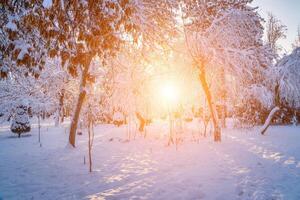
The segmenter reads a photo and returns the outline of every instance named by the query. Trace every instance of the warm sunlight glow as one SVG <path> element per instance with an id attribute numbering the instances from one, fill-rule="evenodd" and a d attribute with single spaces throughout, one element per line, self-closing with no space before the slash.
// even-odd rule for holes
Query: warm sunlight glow
<path id="1" fill-rule="evenodd" d="M 179 91 L 175 84 L 170 82 L 163 84 L 161 90 L 161 94 L 163 98 L 166 102 L 166 103 L 170 104 L 174 104 L 178 102 L 179 98 Z"/>

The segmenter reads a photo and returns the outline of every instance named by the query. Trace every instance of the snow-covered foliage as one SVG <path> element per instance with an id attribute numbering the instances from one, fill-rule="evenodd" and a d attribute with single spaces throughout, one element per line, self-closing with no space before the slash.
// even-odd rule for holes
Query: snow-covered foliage
<path id="1" fill-rule="evenodd" d="M 19 138 L 22 133 L 24 133 L 29 132 L 31 129 L 29 120 L 28 107 L 27 102 L 24 100 L 23 100 L 17 105 L 16 110 L 13 116 L 12 115 L 11 131 L 14 133 L 18 134 Z"/>
<path id="2" fill-rule="evenodd" d="M 243 96 L 243 99 L 254 99 L 261 103 L 261 104 L 264 108 L 268 109 L 272 108 L 273 105 L 274 107 L 274 93 L 267 88 L 262 85 L 252 85 L 248 88 L 245 88 L 244 92 L 240 95 Z"/>
<path id="3" fill-rule="evenodd" d="M 131 20 L 133 25 L 137 31 L 133 33 L 133 38 L 138 44 L 140 48 L 144 48 L 148 50 L 153 50 L 156 48 L 163 49 L 161 48 L 169 49 L 169 43 L 174 39 L 178 32 L 176 22 L 176 13 L 175 11 L 178 7 L 180 1 L 174 0 L 166 0 L 162 1 L 152 0 L 135 0 L 131 2 L 134 12 L 132 13 Z"/>
<path id="4" fill-rule="evenodd" d="M 26 76 L 21 72 L 12 74 L 5 79 L 0 81 L 0 93 L 1 101 L 0 110 L 2 115 L 1 118 L 3 120 L 7 120 L 16 113 L 16 109 L 19 105 L 21 100 L 27 102 L 27 107 L 29 108 L 33 115 L 50 115 L 54 113 L 58 108 L 59 104 L 59 94 L 61 90 L 66 86 L 65 82 L 67 77 L 67 73 L 63 71 L 61 67 L 59 66 L 59 62 L 54 60 L 48 60 L 46 67 L 40 74 L 39 78 L 35 78 L 31 76 Z"/>
<path id="5" fill-rule="evenodd" d="M 113 81 L 113 89 L 111 98 L 113 110 L 117 111 L 121 111 L 127 115 L 134 116 L 136 112 L 140 112 L 145 114 L 145 110 L 143 110 L 146 106 L 144 100 L 145 95 L 149 94 L 149 91 L 147 91 L 147 86 L 146 84 L 149 78 L 149 74 L 145 71 L 146 66 L 142 64 L 141 56 L 136 53 L 135 55 L 132 50 L 128 49 L 128 52 L 124 51 L 118 54 L 116 58 L 112 63 L 115 67 Z"/>
<path id="6" fill-rule="evenodd" d="M 208 84 L 208 79 L 207 74 L 219 71 L 220 77 L 211 80 L 212 83 L 220 81 L 220 85 L 225 85 L 226 75 L 233 76 L 237 84 L 247 86 L 253 83 L 253 80 L 257 81 L 263 73 L 261 71 L 272 63 L 273 54 L 269 47 L 264 45 L 262 40 L 263 32 L 262 19 L 256 11 L 248 5 L 252 0 L 236 0 L 230 1 L 224 0 L 216 1 L 186 0 L 181 8 L 182 14 L 183 28 L 186 40 L 188 50 L 194 62 L 194 64 L 198 69 L 199 78 L 207 99 L 209 108 L 214 126 L 214 135 L 216 141 L 220 141 L 220 131 L 216 114 L 214 109 L 216 101 L 213 97 L 212 90 Z M 225 92 L 221 90 L 221 102 L 225 103 Z"/>
<path id="7" fill-rule="evenodd" d="M 290 107 L 295 108 L 300 108 L 300 53 L 300 48 L 296 48 L 291 54 L 284 57 L 278 62 L 274 68 L 275 69 L 271 69 L 271 73 L 276 75 L 276 80 L 274 80 L 279 86 L 279 93 L 280 99 L 283 103 Z"/>
<path id="8" fill-rule="evenodd" d="M 39 76 L 39 73 L 44 66 L 45 62 L 45 57 L 47 50 L 45 43 L 41 38 L 40 33 L 32 25 L 36 24 L 35 18 L 32 16 L 36 14 L 35 6 L 34 8 L 31 3 L 24 1 L 6 1 L 5 3 L 1 3 L 0 8 L 1 9 L 0 22 L 1 29 L 0 34 L 0 66 L 1 78 L 7 77 L 8 73 L 15 73 L 15 71 L 20 71 L 27 75 L 33 75 L 37 77 Z"/>
<path id="9" fill-rule="evenodd" d="M 236 104 L 234 105 L 233 116 L 238 119 L 242 126 L 247 125 L 258 125 L 263 123 L 267 115 L 269 110 L 274 106 L 274 93 L 266 87 L 262 85 L 254 84 L 249 87 L 245 88 L 241 91 L 240 91 L 238 96 L 236 99 Z"/>
<path id="10" fill-rule="evenodd" d="M 92 61 L 89 72 L 90 77 L 93 77 L 93 84 L 88 84 L 84 89 L 87 95 L 87 97 L 83 106 L 81 117 L 81 119 L 84 123 L 82 124 L 86 127 L 88 127 L 88 123 L 90 123 L 95 124 L 99 119 L 101 122 L 101 117 L 106 111 L 105 106 L 109 106 L 101 104 L 101 102 L 106 96 L 105 90 L 103 86 L 104 86 L 105 76 L 106 78 L 106 72 L 98 57 Z"/>
<path id="11" fill-rule="evenodd" d="M 70 133 L 75 134 L 78 119 L 88 117 L 92 114 L 93 121 L 112 121 L 114 112 L 121 112 L 125 119 L 134 116 L 138 113 L 146 118 L 151 118 L 154 112 L 163 110 L 160 101 L 155 102 L 153 97 L 158 96 L 159 84 L 166 80 L 175 79 L 179 87 L 190 88 L 183 91 L 177 104 L 183 108 L 182 116 L 190 115 L 189 110 L 195 107 L 213 112 L 226 104 L 231 107 L 250 104 L 251 111 L 270 109 L 274 104 L 273 83 L 278 82 L 281 99 L 291 106 L 300 107 L 299 96 L 298 64 L 299 50 L 295 50 L 292 55 L 285 57 L 271 71 L 272 76 L 265 71 L 271 69 L 274 56 L 269 46 L 262 43 L 263 32 L 262 19 L 254 8 L 250 6 L 251 0 L 185 0 L 181 1 L 171 0 L 160 1 L 152 0 L 127 0 L 65 1 L 44 0 L 31 2 L 9 1 L 0 5 L 1 12 L 0 49 L 0 74 L 3 79 L 0 83 L 0 92 L 1 98 L 0 115 L 5 121 L 14 114 L 20 99 L 26 99 L 33 114 L 38 116 L 42 113 L 56 114 L 56 118 L 66 115 L 72 116 Z M 206 84 L 203 90 L 199 89 L 199 79 Z M 212 100 L 205 102 L 204 96 L 210 96 Z M 155 80 L 160 83 L 153 87 Z"/>
<path id="12" fill-rule="evenodd" d="M 263 67 L 265 68 L 270 65 L 272 55 L 267 46 L 264 46 L 262 41 L 263 31 L 263 27 L 261 24 L 261 18 L 254 9 L 246 5 L 245 1 L 233 1 L 232 6 L 231 4 L 220 1 L 214 3 L 212 2 L 200 3 L 201 5 L 198 9 L 203 8 L 208 10 L 198 12 L 204 12 L 202 18 L 195 20 L 202 20 L 198 21 L 193 20 L 193 15 L 187 17 L 186 34 L 187 34 L 188 44 L 192 55 L 196 62 L 204 62 L 206 68 L 213 67 L 221 67 L 226 68 L 227 73 L 230 73 L 241 79 L 247 78 L 248 80 L 254 77 L 256 71 L 260 71 Z M 199 27 L 198 28 L 199 23 L 205 24 Z M 214 10 L 218 13 L 213 12 L 209 10 Z M 187 20 L 192 20 L 192 24 Z"/>

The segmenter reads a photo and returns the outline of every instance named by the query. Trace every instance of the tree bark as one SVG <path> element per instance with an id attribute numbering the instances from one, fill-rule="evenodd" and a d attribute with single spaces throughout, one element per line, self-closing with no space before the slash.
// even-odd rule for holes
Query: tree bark
<path id="1" fill-rule="evenodd" d="M 278 111 L 281 109 L 277 106 L 273 108 L 269 114 L 262 128 L 261 129 L 261 134 L 264 135 L 270 125 L 273 118 L 277 111 Z"/>
<path id="2" fill-rule="evenodd" d="M 216 114 L 214 109 L 213 106 L 212 100 L 211 93 L 208 86 L 206 79 L 206 75 L 205 70 L 200 68 L 200 71 L 199 78 L 201 82 L 202 87 L 206 96 L 206 97 L 208 104 L 214 128 L 214 141 L 218 142 L 221 141 L 221 133 L 220 128 L 218 124 Z"/>
<path id="3" fill-rule="evenodd" d="M 85 66 L 81 76 L 80 92 L 78 97 L 77 104 L 75 110 L 71 123 L 70 131 L 69 136 L 69 142 L 74 148 L 75 146 L 75 141 L 77 128 L 80 115 L 80 112 L 85 98 L 86 94 L 85 88 L 87 80 L 89 67 L 89 62 L 88 65 Z"/>

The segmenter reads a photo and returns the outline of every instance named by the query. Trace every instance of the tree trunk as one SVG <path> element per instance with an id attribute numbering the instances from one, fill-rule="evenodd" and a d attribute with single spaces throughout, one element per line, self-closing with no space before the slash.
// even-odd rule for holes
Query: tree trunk
<path id="1" fill-rule="evenodd" d="M 279 111 L 281 106 L 279 105 L 281 105 L 280 100 L 279 86 L 278 82 L 275 86 L 274 92 L 275 100 L 275 106 L 271 111 L 268 116 L 262 128 L 261 129 L 261 134 L 264 135 L 270 125 L 273 118 L 277 111 Z"/>
<path id="2" fill-rule="evenodd" d="M 168 146 L 171 146 L 169 145 L 174 144 L 173 133 L 173 122 L 172 117 L 170 112 L 170 108 L 168 111 L 169 119 L 169 137 Z"/>
<path id="3" fill-rule="evenodd" d="M 269 114 L 262 128 L 261 129 L 261 133 L 263 136 L 270 125 L 273 118 L 277 111 L 278 111 L 281 109 L 277 106 L 273 108 Z"/>
<path id="4" fill-rule="evenodd" d="M 202 69 L 199 75 L 199 78 L 201 82 L 202 87 L 206 96 L 206 97 L 208 104 L 214 128 L 214 141 L 219 142 L 217 141 L 221 141 L 221 135 L 220 128 L 218 124 L 217 119 L 215 112 L 214 108 L 213 110 L 213 105 L 212 100 L 211 93 L 208 86 L 206 79 L 206 77 L 205 70 Z"/>
<path id="5" fill-rule="evenodd" d="M 89 172 L 92 172 L 92 151 L 91 153 L 92 147 L 92 141 L 91 136 L 92 138 L 91 133 L 91 123 L 89 119 L 88 125 L 89 123 L 88 128 L 88 145 L 89 161 Z"/>
<path id="6" fill-rule="evenodd" d="M 75 146 L 75 140 L 77 128 L 78 123 L 80 115 L 80 113 L 86 94 L 85 87 L 86 85 L 88 73 L 89 68 L 89 64 L 87 65 L 86 65 L 82 73 L 81 77 L 80 92 L 78 98 L 77 103 L 73 117 L 71 123 L 70 131 L 69 136 L 69 142 L 74 148 Z"/>
<path id="7" fill-rule="evenodd" d="M 38 114 L 38 138 L 40 146 L 41 147 L 42 146 L 41 141 L 41 135 L 40 128 L 41 130 L 40 121 L 40 114 Z"/>
<path id="8" fill-rule="evenodd" d="M 56 110 L 55 117 L 55 127 L 58 127 L 60 119 L 60 111 L 59 110 L 60 109 Z"/>
<path id="9" fill-rule="evenodd" d="M 64 99 L 65 91 L 63 88 L 60 93 L 59 102 L 60 119 L 60 123 L 63 123 L 64 121 Z"/>

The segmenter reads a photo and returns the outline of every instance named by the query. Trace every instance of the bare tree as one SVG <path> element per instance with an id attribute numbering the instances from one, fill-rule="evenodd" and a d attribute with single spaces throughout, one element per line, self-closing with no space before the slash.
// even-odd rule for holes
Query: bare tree
<path id="1" fill-rule="evenodd" d="M 297 35 L 295 40 L 293 44 L 292 43 L 292 48 L 295 49 L 299 47 L 300 47 L 300 23 L 298 26 Z"/>
<path id="2" fill-rule="evenodd" d="M 287 28 L 273 13 L 269 12 L 268 14 L 266 30 L 267 36 L 267 42 L 270 46 L 274 53 L 278 54 L 282 49 L 282 48 L 278 43 L 278 42 L 280 39 L 284 39 L 286 38 L 286 34 Z"/>

